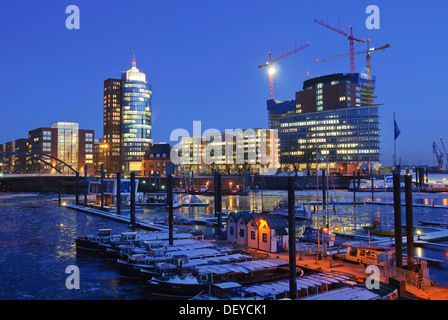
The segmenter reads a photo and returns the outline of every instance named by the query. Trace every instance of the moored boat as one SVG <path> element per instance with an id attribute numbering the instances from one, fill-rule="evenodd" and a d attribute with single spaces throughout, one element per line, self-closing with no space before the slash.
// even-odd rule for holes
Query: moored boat
<path id="1" fill-rule="evenodd" d="M 191 298 L 203 292 L 208 292 L 209 288 L 213 284 L 231 281 L 241 284 L 251 284 L 285 278 L 289 276 L 289 261 L 282 259 L 267 259 L 263 260 L 256 260 L 237 263 L 198 266 L 193 273 L 185 275 L 175 275 L 168 277 L 155 277 L 147 282 L 147 286 L 150 288 L 153 299 L 186 299 Z M 300 273 L 301 269 L 297 267 L 296 271 Z"/>

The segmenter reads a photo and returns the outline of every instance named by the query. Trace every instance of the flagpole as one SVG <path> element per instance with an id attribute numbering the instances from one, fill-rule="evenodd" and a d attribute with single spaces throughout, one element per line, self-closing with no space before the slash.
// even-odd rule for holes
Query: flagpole
<path id="1" fill-rule="evenodd" d="M 394 125 L 394 165 L 395 171 L 397 167 L 396 166 L 396 125 L 395 116 L 395 112 L 393 113 Z"/>

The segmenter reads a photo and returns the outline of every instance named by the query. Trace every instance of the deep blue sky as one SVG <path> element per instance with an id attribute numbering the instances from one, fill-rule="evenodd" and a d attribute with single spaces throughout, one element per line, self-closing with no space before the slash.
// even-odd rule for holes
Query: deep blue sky
<path id="1" fill-rule="evenodd" d="M 393 150 L 393 111 L 402 134 L 397 141 L 398 156 L 405 162 L 416 164 L 435 164 L 431 144 L 442 136 L 448 142 L 446 88 L 446 70 L 447 2 L 397 1 L 332 0 L 310 1 L 289 0 L 163 1 L 135 0 L 120 1 L 116 0 L 24 1 L 19 0 L 0 2 L 0 73 L 0 143 L 26 137 L 29 130 L 48 125 L 55 121 L 78 121 L 81 128 L 94 129 L 97 138 L 102 137 L 103 81 L 110 77 L 120 77 L 120 71 L 130 69 L 134 44 L 136 48 L 137 67 L 147 74 L 147 79 L 153 87 L 153 140 L 169 142 L 170 132 L 176 128 L 184 128 L 191 132 L 193 120 L 202 120 L 202 130 L 210 128 L 225 129 L 267 127 L 266 101 L 269 97 L 268 74 L 256 67 L 265 62 L 271 50 L 274 57 L 281 55 L 283 45 L 286 51 L 293 49 L 295 40 L 300 45 L 310 41 L 312 46 L 277 63 L 278 73 L 275 78 L 275 99 L 293 99 L 295 91 L 300 90 L 308 72 L 314 76 L 338 72 L 349 72 L 349 58 L 316 64 L 315 58 L 325 58 L 348 52 L 350 44 L 344 37 L 313 22 L 315 18 L 324 19 L 327 15 L 331 24 L 336 25 L 339 19 L 344 30 L 353 25 L 355 36 L 372 39 L 373 47 L 389 43 L 392 48 L 372 54 L 373 73 L 377 76 L 377 102 L 385 104 L 380 107 L 382 162 L 391 165 Z M 381 9 L 381 30 L 368 30 L 365 26 L 366 6 L 376 4 Z M 65 8 L 73 3 L 80 8 L 80 30 L 67 30 Z M 365 55 L 357 55 L 356 71 L 365 71 Z M 366 45 L 357 45 L 355 49 L 362 50 Z"/>

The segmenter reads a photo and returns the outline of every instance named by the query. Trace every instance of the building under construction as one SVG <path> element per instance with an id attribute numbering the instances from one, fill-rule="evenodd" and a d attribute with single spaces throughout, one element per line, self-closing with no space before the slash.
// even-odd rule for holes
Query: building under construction
<path id="1" fill-rule="evenodd" d="M 339 73 L 313 78 L 305 81 L 301 91 L 296 92 L 295 99 L 282 102 L 278 101 L 268 100 L 267 105 L 271 129 L 279 129 L 280 145 L 280 161 L 283 169 L 309 171 L 326 168 L 327 164 L 333 172 L 350 173 L 359 169 L 366 171 L 379 165 L 380 150 L 379 145 L 379 128 L 378 105 L 374 104 L 375 77 L 364 73 L 345 74 Z"/>

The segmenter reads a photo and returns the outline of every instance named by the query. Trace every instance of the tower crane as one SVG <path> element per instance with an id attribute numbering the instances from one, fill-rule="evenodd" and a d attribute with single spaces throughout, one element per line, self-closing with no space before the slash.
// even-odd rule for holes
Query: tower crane
<path id="1" fill-rule="evenodd" d="M 350 43 L 350 73 L 353 74 L 355 73 L 355 69 L 354 50 L 354 41 L 356 41 L 359 43 L 364 43 L 364 39 L 359 39 L 353 36 L 353 30 L 352 26 L 349 26 L 350 31 L 348 33 L 342 30 L 341 31 L 340 23 L 338 27 L 338 28 L 329 25 L 328 20 L 328 16 L 327 18 L 327 22 L 325 22 L 321 20 L 316 19 L 313 21 L 329 29 L 337 32 L 345 36 L 346 36 Z"/>
<path id="2" fill-rule="evenodd" d="M 380 50 L 384 50 L 390 47 L 390 45 L 388 44 L 378 47 L 371 48 L 370 45 L 370 39 L 368 39 L 367 42 L 367 49 L 351 53 L 347 53 L 324 59 L 318 60 L 320 59 L 316 59 L 316 62 L 324 62 L 328 61 L 345 57 L 349 55 L 366 54 L 366 72 L 368 76 L 367 79 L 368 84 L 367 86 L 368 94 L 367 92 L 368 105 L 371 105 L 373 102 L 371 84 L 371 58 L 370 53 Z"/>
<path id="3" fill-rule="evenodd" d="M 309 41 L 308 43 L 299 47 L 295 44 L 295 49 L 287 53 L 282 53 L 282 55 L 272 60 L 272 56 L 270 51 L 269 54 L 269 60 L 264 64 L 257 67 L 261 69 L 266 67 L 269 66 L 269 73 L 270 93 L 270 99 L 272 100 L 274 99 L 273 88 L 273 77 L 275 70 L 273 67 L 273 63 L 282 59 L 292 54 L 302 50 L 310 46 L 310 45 Z"/>
<path id="4" fill-rule="evenodd" d="M 433 142 L 433 152 L 436 156 L 438 164 L 438 168 L 443 169 L 443 166 L 444 158 L 446 154 L 443 154 L 435 142 Z"/>

